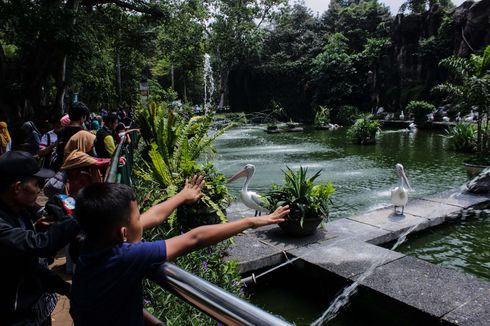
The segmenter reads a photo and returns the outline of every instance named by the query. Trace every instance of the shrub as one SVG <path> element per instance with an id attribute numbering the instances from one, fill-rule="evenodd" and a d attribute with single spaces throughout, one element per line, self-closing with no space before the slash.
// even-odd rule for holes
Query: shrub
<path id="1" fill-rule="evenodd" d="M 325 106 L 319 106 L 317 110 L 316 111 L 314 121 L 315 126 L 321 126 L 330 123 L 330 112 L 331 112 L 330 108 L 329 108 Z"/>
<path id="2" fill-rule="evenodd" d="M 358 110 L 356 107 L 348 105 L 344 105 L 339 107 L 331 112 L 330 116 L 333 124 L 334 123 L 344 126 L 348 126 L 352 125 L 355 121 L 357 116 L 358 116 Z"/>
<path id="3" fill-rule="evenodd" d="M 427 115 L 431 113 L 435 110 L 435 106 L 427 102 L 423 101 L 410 101 L 406 107 L 406 111 L 414 116 L 414 122 L 419 125 L 421 125 L 427 122 Z"/>
<path id="4" fill-rule="evenodd" d="M 379 130 L 380 126 L 380 122 L 376 120 L 372 120 L 372 115 L 368 114 L 366 115 L 361 115 L 359 119 L 355 123 L 352 127 L 350 127 L 347 133 L 348 137 L 351 138 L 354 143 L 361 144 L 376 144 L 376 135 Z"/>
<path id="5" fill-rule="evenodd" d="M 477 138 L 477 131 L 475 125 L 471 123 L 466 123 L 462 122 L 447 130 L 447 134 L 454 149 L 458 151 L 465 152 L 473 152 L 476 150 Z"/>

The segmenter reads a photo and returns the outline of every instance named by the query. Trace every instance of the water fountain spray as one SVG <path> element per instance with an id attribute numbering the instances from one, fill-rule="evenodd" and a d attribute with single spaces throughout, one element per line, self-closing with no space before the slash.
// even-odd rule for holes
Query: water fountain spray
<path id="1" fill-rule="evenodd" d="M 206 114 L 208 112 L 211 105 L 212 98 L 215 90 L 214 78 L 213 77 L 213 72 L 210 59 L 210 55 L 206 53 L 204 56 L 204 66 L 203 70 L 204 88 L 204 109 Z"/>

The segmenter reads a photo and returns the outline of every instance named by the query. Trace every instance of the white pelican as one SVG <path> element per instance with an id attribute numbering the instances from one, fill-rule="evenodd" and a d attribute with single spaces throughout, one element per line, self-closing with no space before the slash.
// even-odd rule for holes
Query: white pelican
<path id="1" fill-rule="evenodd" d="M 395 214 L 398 215 L 403 215 L 404 208 L 408 201 L 408 190 L 411 190 L 411 188 L 404 170 L 404 167 L 399 163 L 395 166 L 398 175 L 400 179 L 399 178 L 399 183 L 397 187 L 396 187 L 391 190 L 391 201 L 394 206 Z M 401 207 L 401 212 L 397 211 L 397 207 Z"/>
<path id="2" fill-rule="evenodd" d="M 248 190 L 248 186 L 255 172 L 255 166 L 251 164 L 247 164 L 226 182 L 230 182 L 235 180 L 241 177 L 246 177 L 244 184 L 240 192 L 240 197 L 243 203 L 248 207 L 256 211 L 256 216 L 260 212 L 269 212 L 264 206 L 263 208 L 264 203 L 261 199 L 261 196 L 254 192 Z"/>

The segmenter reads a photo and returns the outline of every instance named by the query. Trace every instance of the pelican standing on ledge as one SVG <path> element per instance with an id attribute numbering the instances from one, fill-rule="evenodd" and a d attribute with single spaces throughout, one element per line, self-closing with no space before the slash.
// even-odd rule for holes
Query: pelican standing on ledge
<path id="1" fill-rule="evenodd" d="M 399 185 L 391 190 L 391 199 L 393 206 L 394 204 L 395 215 L 403 215 L 404 208 L 408 201 L 408 192 L 411 188 L 404 170 L 404 166 L 398 163 L 395 167 L 399 178 Z M 401 212 L 396 209 L 401 207 Z"/>
<path id="2" fill-rule="evenodd" d="M 263 208 L 264 203 L 261 199 L 261 196 L 256 193 L 252 191 L 248 191 L 248 186 L 255 172 L 255 166 L 251 164 L 247 164 L 226 182 L 230 182 L 235 180 L 241 177 L 247 177 L 240 192 L 240 197 L 245 206 L 255 210 L 255 217 L 261 212 L 269 212 L 264 206 Z"/>

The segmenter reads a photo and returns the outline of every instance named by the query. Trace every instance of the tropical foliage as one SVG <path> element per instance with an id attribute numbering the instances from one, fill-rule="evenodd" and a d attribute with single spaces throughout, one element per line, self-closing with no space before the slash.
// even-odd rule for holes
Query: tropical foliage
<path id="1" fill-rule="evenodd" d="M 144 165 L 148 168 L 141 168 L 137 173 L 145 180 L 155 182 L 166 190 L 166 195 L 170 197 L 177 193 L 183 186 L 186 180 L 196 174 L 207 175 L 209 179 L 203 191 L 202 203 L 215 211 L 221 221 L 225 221 L 226 217 L 222 210 L 227 204 L 231 197 L 224 186 L 225 180 L 224 176 L 214 169 L 212 165 L 200 163 L 197 160 L 209 158 L 214 152 L 212 144 L 215 139 L 231 128 L 232 124 L 220 129 L 211 135 L 210 128 L 212 121 L 211 115 L 189 117 L 184 114 L 178 114 L 167 102 L 159 106 L 154 103 L 150 103 L 147 108 L 142 109 L 137 112 L 137 120 L 140 124 L 142 137 L 146 144 L 142 154 L 149 161 Z M 169 223 L 173 226 L 177 215 L 173 214 L 169 219 Z"/>
<path id="2" fill-rule="evenodd" d="M 331 198 L 334 192 L 334 188 L 332 182 L 315 184 L 315 180 L 320 176 L 321 170 L 317 171 L 314 175 L 308 177 L 308 169 L 301 167 L 295 172 L 287 166 L 284 172 L 284 181 L 283 185 L 272 185 L 271 189 L 265 196 L 269 204 L 271 210 L 283 205 L 289 205 L 291 211 L 287 219 L 298 222 L 302 226 L 305 219 L 328 218 L 329 212 L 329 207 L 331 203 Z"/>
<path id="3" fill-rule="evenodd" d="M 331 122 L 330 117 L 330 110 L 328 107 L 324 106 L 319 106 L 315 114 L 314 122 L 315 126 L 322 126 L 327 124 Z"/>
<path id="4" fill-rule="evenodd" d="M 355 143 L 364 145 L 369 144 L 376 144 L 376 135 L 380 128 L 380 122 L 372 119 L 372 115 L 366 114 L 360 117 L 355 123 L 347 132 L 348 137 Z"/>
<path id="5" fill-rule="evenodd" d="M 435 110 L 435 106 L 425 101 L 410 101 L 406 107 L 406 112 L 414 116 L 414 122 L 419 126 L 423 125 L 424 124 L 428 121 L 428 115 L 434 112 Z"/>
<path id="6" fill-rule="evenodd" d="M 212 122 L 211 115 L 191 117 L 185 107 L 174 109 L 170 103 L 164 102 L 160 105 L 152 103 L 138 111 L 136 118 L 141 128 L 141 133 L 145 143 L 138 156 L 135 185 L 139 204 L 145 209 L 174 195 L 184 186 L 185 179 L 197 174 L 205 175 L 206 181 L 203 191 L 205 195 L 198 204 L 180 206 L 176 213 L 172 214 L 164 224 L 158 227 L 145 231 L 144 238 L 148 240 L 167 239 L 200 225 L 212 224 L 226 221 L 224 209 L 231 198 L 225 185 L 226 179 L 224 175 L 215 169 L 213 165 L 206 162 L 206 158 L 214 153 L 212 142 L 232 125 L 228 125 L 211 135 L 210 126 Z M 218 245 L 188 254 L 177 259 L 176 263 L 184 269 L 213 283 L 238 296 L 244 296 L 236 263 L 232 261 L 225 261 L 226 250 L 232 242 L 226 241 Z M 145 306 L 150 312 L 170 325 L 213 325 L 215 322 L 195 308 L 177 298 L 151 282 L 145 282 Z"/>
<path id="7" fill-rule="evenodd" d="M 482 155 L 488 154 L 490 150 L 490 141 L 489 137 L 490 133 L 488 121 L 490 106 L 490 46 L 487 46 L 483 55 L 472 54 L 469 59 L 456 57 L 452 57 L 442 60 L 440 64 L 448 69 L 453 75 L 453 82 L 448 81 L 435 87 L 435 91 L 439 92 L 445 95 L 447 100 L 459 106 L 463 112 L 476 111 L 478 116 L 477 123 L 477 137 L 476 150 Z"/>
<path id="8" fill-rule="evenodd" d="M 477 140 L 477 133 L 476 126 L 471 123 L 466 123 L 462 122 L 451 128 L 447 131 L 447 135 L 450 140 L 453 147 L 456 151 L 467 152 L 473 152 L 476 150 Z"/>

